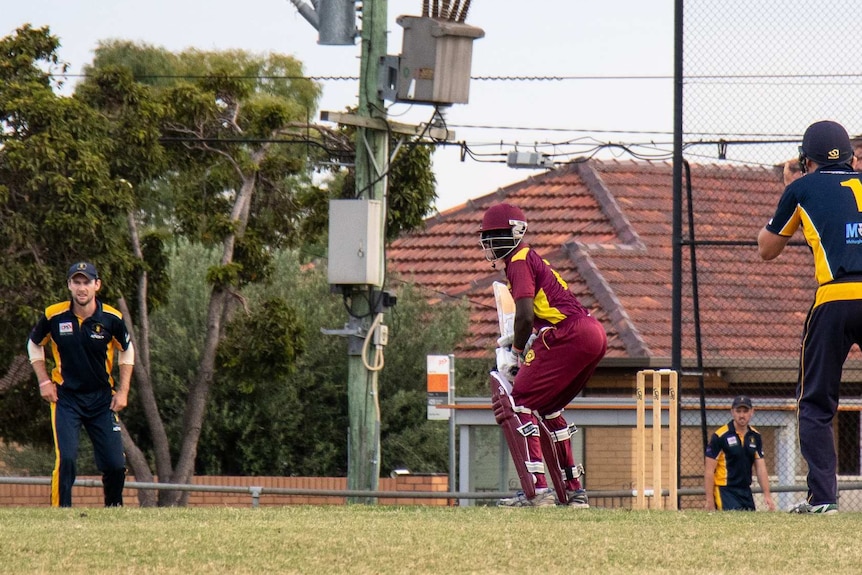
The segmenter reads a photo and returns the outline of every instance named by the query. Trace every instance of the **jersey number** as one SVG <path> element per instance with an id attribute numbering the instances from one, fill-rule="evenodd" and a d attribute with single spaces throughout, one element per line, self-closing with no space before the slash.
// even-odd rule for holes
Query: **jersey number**
<path id="1" fill-rule="evenodd" d="M 845 187 L 850 188 L 854 196 L 856 203 L 857 207 L 857 211 L 862 212 L 862 183 L 859 178 L 852 178 L 841 182 L 841 185 Z"/>

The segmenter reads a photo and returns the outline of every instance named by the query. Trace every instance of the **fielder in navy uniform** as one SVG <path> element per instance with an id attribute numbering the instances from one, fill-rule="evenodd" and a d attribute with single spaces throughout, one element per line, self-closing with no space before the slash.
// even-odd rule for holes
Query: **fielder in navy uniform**
<path id="1" fill-rule="evenodd" d="M 499 505 L 509 507 L 539 507 L 560 504 L 575 508 L 589 508 L 587 495 L 580 482 L 583 466 L 574 464 L 570 438 L 571 429 L 563 415 L 563 409 L 584 387 L 606 352 L 607 338 L 603 327 L 575 297 L 557 271 L 523 240 L 527 229 L 526 219 L 521 209 L 513 205 L 504 203 L 492 206 L 484 214 L 480 232 L 480 242 L 487 260 L 504 264 L 510 291 L 515 303 L 514 338 L 498 355 L 498 371 L 506 374 L 512 385 L 510 397 L 500 407 L 507 407 L 506 412 L 494 413 L 501 425 L 518 429 L 522 435 L 512 434 L 516 441 L 507 436 L 515 465 L 526 467 L 518 473 L 524 490 L 514 497 L 501 500 Z M 550 456 L 560 465 L 561 477 L 553 477 L 557 497 L 548 486 L 542 467 L 542 457 L 550 470 L 549 454 L 540 444 L 539 434 L 524 433 L 524 429 L 536 429 L 540 424 L 548 430 Z"/>
<path id="2" fill-rule="evenodd" d="M 71 299 L 49 306 L 31 332 L 28 341 L 28 355 L 39 382 L 40 394 L 50 405 L 56 455 L 56 463 L 51 482 L 51 506 L 72 507 L 72 487 L 76 478 L 76 465 L 80 428 L 85 428 L 93 444 L 96 465 L 102 474 L 105 507 L 122 506 L 125 477 L 125 458 L 117 412 L 126 407 L 134 362 L 134 350 L 120 312 L 95 298 L 102 283 L 94 265 L 85 261 L 71 266 L 66 277 Z M 50 375 L 47 371 L 44 348 L 50 343 L 55 365 Z M 119 360 L 119 382 L 114 381 L 112 370 L 117 351 Z"/>
<path id="3" fill-rule="evenodd" d="M 752 468 L 754 469 L 768 509 L 774 511 L 775 505 L 771 496 L 764 455 L 761 434 L 750 423 L 754 410 L 751 400 L 746 396 L 737 396 L 732 402 L 731 410 L 732 420 L 714 432 L 706 449 L 704 479 L 705 477 L 706 510 L 737 510 L 756 511 L 751 487 L 752 479 Z"/>
<path id="4" fill-rule="evenodd" d="M 813 254 L 815 276 L 819 286 L 804 325 L 797 387 L 798 433 L 802 454 L 809 466 L 807 499 L 792 509 L 792 513 L 834 513 L 838 511 L 837 460 L 833 436 L 833 421 L 839 403 L 839 388 L 844 362 L 853 344 L 862 344 L 862 181 L 855 169 L 856 162 L 849 137 L 844 127 L 834 121 L 821 121 L 810 125 L 805 132 L 800 150 L 799 164 L 805 174 L 787 185 L 772 218 L 758 235 L 759 253 L 764 260 L 776 259 L 799 227 Z"/>

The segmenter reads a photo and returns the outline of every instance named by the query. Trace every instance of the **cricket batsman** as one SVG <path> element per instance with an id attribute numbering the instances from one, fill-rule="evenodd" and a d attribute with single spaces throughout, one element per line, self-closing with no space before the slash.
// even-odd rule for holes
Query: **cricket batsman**
<path id="1" fill-rule="evenodd" d="M 563 415 L 563 409 L 585 386 L 607 349 L 607 337 L 602 326 L 568 289 L 566 282 L 543 258 L 524 241 L 527 228 L 526 217 L 519 207 L 506 203 L 491 206 L 484 214 L 480 231 L 480 242 L 486 258 L 495 268 L 498 261 L 503 263 L 508 284 L 514 303 L 514 323 L 511 336 L 501 335 L 497 352 L 497 370 L 491 372 L 491 389 L 496 421 L 501 425 L 523 489 L 514 497 L 501 500 L 498 504 L 505 507 L 540 507 L 560 504 L 575 508 L 589 508 L 588 497 L 581 483 L 583 465 L 575 465 L 570 440 L 574 427 L 568 425 Z M 549 488 L 544 469 L 550 473 L 554 489 Z"/>

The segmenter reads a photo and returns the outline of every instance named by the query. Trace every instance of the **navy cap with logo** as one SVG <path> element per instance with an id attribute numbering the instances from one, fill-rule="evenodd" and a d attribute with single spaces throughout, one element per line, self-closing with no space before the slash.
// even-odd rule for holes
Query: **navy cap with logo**
<path id="1" fill-rule="evenodd" d="M 67 275 L 67 280 L 71 279 L 74 276 L 80 274 L 85 276 L 91 280 L 97 280 L 99 277 L 96 267 L 92 263 L 86 262 L 79 262 L 72 265 L 69 269 Z"/>
<path id="2" fill-rule="evenodd" d="M 813 123 L 805 131 L 800 151 L 804 158 L 808 158 L 821 165 L 842 164 L 850 162 L 853 156 L 853 148 L 848 133 L 842 125 L 836 122 L 827 120 Z"/>
<path id="3" fill-rule="evenodd" d="M 753 407 L 751 399 L 747 396 L 743 395 L 739 395 L 734 398 L 732 402 L 732 409 L 742 406 L 746 407 L 750 409 Z"/>

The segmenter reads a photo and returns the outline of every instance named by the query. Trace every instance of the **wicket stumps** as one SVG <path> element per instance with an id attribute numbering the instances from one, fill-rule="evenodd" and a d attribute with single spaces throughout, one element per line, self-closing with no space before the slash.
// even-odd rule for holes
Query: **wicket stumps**
<path id="1" fill-rule="evenodd" d="M 668 426 L 669 508 L 676 510 L 678 503 L 677 469 L 678 465 L 678 445 L 677 441 L 678 431 L 678 375 L 676 371 L 665 369 L 658 370 L 642 370 L 637 373 L 636 393 L 637 399 L 637 424 L 635 438 L 636 464 L 636 490 L 635 509 L 646 509 L 646 432 L 645 409 L 645 386 L 647 377 L 652 376 L 652 421 L 653 481 L 652 495 L 654 503 L 652 508 L 663 509 L 662 466 L 662 389 L 664 380 L 667 380 L 668 394 Z"/>

